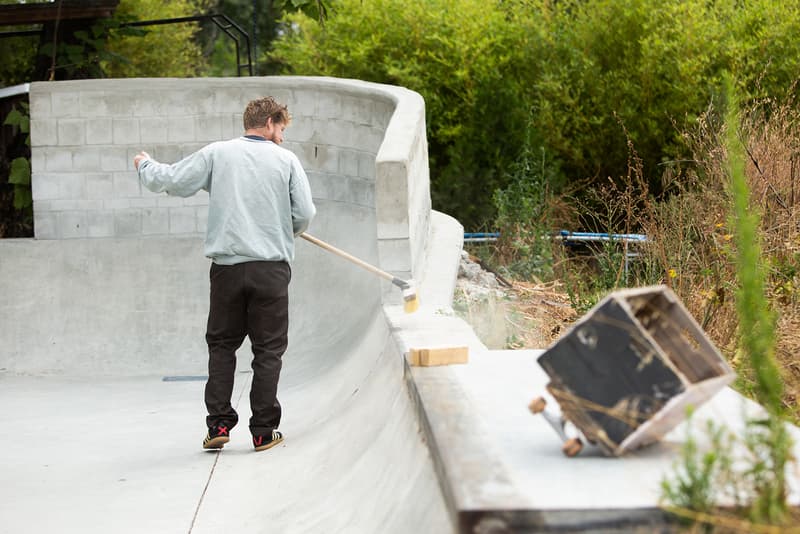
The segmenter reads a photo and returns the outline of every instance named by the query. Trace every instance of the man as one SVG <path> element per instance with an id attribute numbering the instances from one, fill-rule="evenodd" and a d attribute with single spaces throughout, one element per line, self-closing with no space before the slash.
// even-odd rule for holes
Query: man
<path id="1" fill-rule="evenodd" d="M 250 394 L 252 416 L 249 425 L 256 451 L 265 450 L 281 442 L 284 436 L 278 430 L 282 409 L 276 395 L 283 355 L 287 347 L 288 315 L 288 286 L 291 275 L 290 262 L 294 257 L 294 238 L 306 229 L 316 212 L 307 177 L 297 157 L 291 152 L 278 146 L 283 142 L 283 133 L 291 120 L 287 108 L 269 97 L 249 102 L 243 114 L 244 136 L 235 139 L 212 143 L 174 164 L 157 163 L 144 151 L 133 158 L 141 183 L 151 191 L 186 197 L 202 189 L 209 191 L 209 210 L 204 254 L 213 260 L 210 270 L 210 304 L 206 337 L 209 354 L 209 375 L 205 390 L 208 432 L 202 446 L 207 449 L 221 449 L 229 440 L 230 431 L 238 423 L 238 415 L 231 404 L 236 362 L 235 353 L 247 335 L 251 339 L 253 377 Z"/>

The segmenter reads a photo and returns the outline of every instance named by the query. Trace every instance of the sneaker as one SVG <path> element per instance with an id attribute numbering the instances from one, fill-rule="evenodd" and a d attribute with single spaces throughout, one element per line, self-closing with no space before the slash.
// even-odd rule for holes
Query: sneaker
<path id="1" fill-rule="evenodd" d="M 229 440 L 229 430 L 227 426 L 223 424 L 221 424 L 214 427 L 209 428 L 207 435 L 203 442 L 203 448 L 208 449 L 221 449 Z"/>
<path id="2" fill-rule="evenodd" d="M 256 452 L 268 449 L 283 441 L 283 436 L 281 432 L 273 429 L 271 434 L 253 436 L 253 444 Z"/>

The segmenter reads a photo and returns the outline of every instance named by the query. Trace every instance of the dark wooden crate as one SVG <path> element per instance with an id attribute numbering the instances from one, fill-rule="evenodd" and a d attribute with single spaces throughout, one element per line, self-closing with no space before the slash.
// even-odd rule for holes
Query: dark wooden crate
<path id="1" fill-rule="evenodd" d="M 570 421 L 592 442 L 597 444 L 606 454 L 617 455 L 658 440 L 683 420 L 689 405 L 698 406 L 732 381 L 735 374 L 673 292 L 666 285 L 616 291 L 601 301 L 537 359 L 550 379 L 547 389 L 558 403 L 565 418 Z"/>

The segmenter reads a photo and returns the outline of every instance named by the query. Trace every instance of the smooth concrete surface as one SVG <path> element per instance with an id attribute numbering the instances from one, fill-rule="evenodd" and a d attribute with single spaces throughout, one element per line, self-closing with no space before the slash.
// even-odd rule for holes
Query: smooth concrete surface
<path id="1" fill-rule="evenodd" d="M 283 405 L 285 442 L 272 450 L 254 453 L 247 430 L 249 381 L 247 348 L 240 349 L 235 402 L 241 418 L 231 441 L 220 454 L 200 449 L 204 431 L 203 382 L 204 350 L 189 358 L 176 358 L 171 346 L 161 348 L 160 336 L 142 340 L 148 357 L 123 353 L 111 338 L 115 332 L 124 335 L 124 323 L 107 332 L 102 316 L 120 314 L 169 330 L 180 303 L 170 306 L 169 296 L 175 294 L 174 277 L 161 275 L 158 265 L 167 266 L 189 252 L 181 246 L 167 247 L 141 258 L 141 240 L 94 240 L 91 250 L 98 254 L 104 246 L 117 253 L 106 258 L 115 266 L 101 271 L 102 284 L 92 283 L 98 275 L 91 260 L 57 278 L 58 262 L 30 261 L 28 277 L 41 281 L 45 272 L 57 277 L 49 288 L 58 295 L 66 286 L 79 305 L 55 298 L 53 313 L 76 314 L 99 327 L 95 337 L 107 340 L 106 352 L 85 339 L 86 349 L 69 348 L 70 360 L 45 354 L 48 343 L 37 346 L 33 341 L 57 320 L 36 322 L 35 314 L 23 314 L 33 323 L 26 337 L 42 358 L 37 364 L 8 359 L 4 348 L 0 376 L 0 401 L 7 409 L 4 421 L 16 435 L 6 446 L 0 478 L 0 532 L 311 532 L 450 532 L 453 528 L 411 395 L 405 382 L 406 364 L 382 307 L 380 279 L 307 243 L 299 241 L 291 288 L 290 348 L 285 355 L 279 395 Z M 314 232 L 369 261 L 375 258 L 374 224 L 362 214 L 325 205 Z M 209 267 L 199 252 L 182 270 L 200 288 Z M 204 318 L 195 313 L 200 323 L 194 332 L 171 329 L 172 335 L 192 347 L 202 335 Z M 453 236 L 464 230 L 450 217 L 433 216 Z M 198 309 L 208 293 L 180 286 Z M 28 260 L 17 249 L 5 257 L 4 265 Z M 52 352 L 56 353 L 81 341 L 62 338 Z M 138 303 L 138 308 L 98 304 L 107 300 Z M 150 275 L 131 279 L 129 261 Z M 15 321 L 11 310 L 5 308 L 4 320 Z M 455 271 L 450 267 L 444 278 L 454 281 Z M 13 250 L 0 241 L 0 251 Z"/>

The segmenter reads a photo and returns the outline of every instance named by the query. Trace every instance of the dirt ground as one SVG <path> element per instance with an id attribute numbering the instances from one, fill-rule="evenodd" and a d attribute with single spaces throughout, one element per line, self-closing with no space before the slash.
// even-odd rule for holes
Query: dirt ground
<path id="1" fill-rule="evenodd" d="M 537 284 L 506 279 L 500 275 L 491 271 L 491 267 L 483 263 L 463 250 L 454 300 L 454 308 L 457 314 L 469 323 L 483 342 L 489 349 L 546 349 L 560 337 L 565 328 L 572 324 L 577 317 L 560 282 Z"/>

